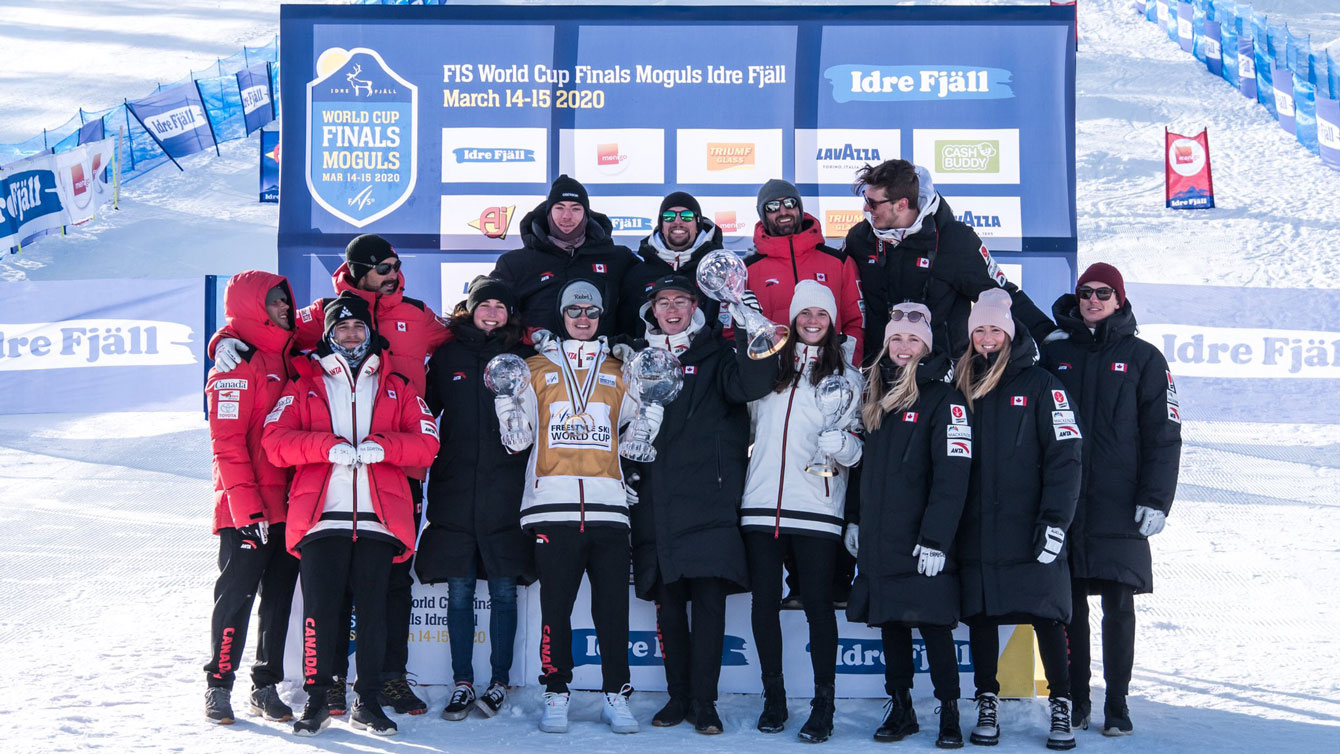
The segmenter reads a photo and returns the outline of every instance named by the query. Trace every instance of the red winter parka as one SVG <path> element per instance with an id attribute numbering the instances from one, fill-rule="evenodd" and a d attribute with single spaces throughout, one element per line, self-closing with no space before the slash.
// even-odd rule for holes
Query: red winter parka
<path id="1" fill-rule="evenodd" d="M 403 375 L 383 369 L 379 353 L 369 356 L 359 371 L 358 380 L 375 379 L 377 384 L 368 435 L 351 439 L 353 445 L 371 439 L 383 447 L 386 456 L 380 464 L 355 467 L 354 474 L 369 474 L 370 501 L 353 500 L 355 527 L 351 536 L 357 537 L 358 506 L 365 505 L 404 547 L 394 562 L 409 560 L 415 545 L 414 511 L 404 467 L 428 467 L 439 449 L 438 431 L 426 403 Z M 333 431 L 332 409 L 323 377 L 348 371 L 337 356 L 322 360 L 314 356 L 297 362 L 298 379 L 286 390 L 266 420 L 263 438 L 264 448 L 275 465 L 297 467 L 289 492 L 287 550 L 300 557 L 297 545 L 320 519 L 325 507 L 332 467 L 327 457 L 331 448 L 347 440 Z M 359 405 L 337 406 L 340 411 L 358 411 Z"/>
<path id="2" fill-rule="evenodd" d="M 290 353 L 292 334 L 271 322 L 264 303 L 269 290 L 281 285 L 293 299 L 285 277 L 254 269 L 231 277 L 225 292 L 225 312 L 229 329 L 252 348 L 241 353 L 242 363 L 230 373 L 209 372 L 206 388 L 211 441 L 215 507 L 213 530 L 243 527 L 261 520 L 273 524 L 285 522 L 288 470 L 273 466 L 262 447 L 263 422 L 293 375 Z"/>
<path id="3" fill-rule="evenodd" d="M 838 307 L 838 322 L 833 323 L 840 335 L 853 337 L 855 344 L 855 363 L 861 364 L 865 331 L 864 314 L 857 267 L 844 252 L 826 246 L 819 222 L 812 215 L 804 214 L 800 229 L 795 235 L 773 236 L 767 234 L 761 221 L 756 224 L 754 235 L 755 252 L 744 259 L 748 269 L 748 288 L 757 296 L 764 315 L 778 324 L 790 324 L 789 311 L 796 284 L 802 280 L 815 280 L 832 290 Z"/>

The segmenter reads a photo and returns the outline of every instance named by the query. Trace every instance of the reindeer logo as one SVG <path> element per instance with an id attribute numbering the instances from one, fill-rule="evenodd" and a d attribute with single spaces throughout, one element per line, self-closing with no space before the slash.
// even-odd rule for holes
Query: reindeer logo
<path id="1" fill-rule="evenodd" d="M 366 96 L 372 96 L 372 83 L 367 80 L 357 78 L 361 71 L 361 65 L 355 64 L 352 71 L 345 74 L 346 78 L 349 82 L 356 97 L 362 89 L 366 89 Z"/>

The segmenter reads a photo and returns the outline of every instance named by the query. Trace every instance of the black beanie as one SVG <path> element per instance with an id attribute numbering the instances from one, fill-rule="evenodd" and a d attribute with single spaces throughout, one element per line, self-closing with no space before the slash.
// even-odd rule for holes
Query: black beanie
<path id="1" fill-rule="evenodd" d="M 547 198 L 546 211 L 546 216 L 557 203 L 567 201 L 578 202 L 588 213 L 590 209 L 587 191 L 582 184 L 563 173 L 553 183 Z"/>
<path id="2" fill-rule="evenodd" d="M 375 234 L 365 234 L 356 237 L 346 246 L 345 257 L 355 282 L 360 279 L 375 265 L 389 258 L 397 256 L 395 249 L 383 238 Z"/>
<path id="3" fill-rule="evenodd" d="M 509 286 L 497 279 L 482 275 L 476 277 L 470 284 L 467 292 L 466 307 L 472 315 L 478 306 L 489 299 L 495 299 L 501 302 L 507 307 L 509 314 L 514 313 L 516 306 L 515 296 Z"/>
<path id="4" fill-rule="evenodd" d="M 661 216 L 664 212 L 673 207 L 683 207 L 687 209 L 692 210 L 697 218 L 701 219 L 702 215 L 700 204 L 691 194 L 681 191 L 676 191 L 666 196 L 663 200 L 657 214 L 657 224 L 661 223 Z"/>
<path id="5" fill-rule="evenodd" d="M 677 274 L 673 274 L 660 277 L 648 284 L 646 295 L 648 301 L 652 300 L 658 292 L 669 290 L 679 291 L 690 294 L 696 298 L 699 297 L 699 292 L 692 282 L 687 277 Z"/>
<path id="6" fill-rule="evenodd" d="M 361 297 L 349 291 L 345 291 L 339 297 L 329 300 L 324 307 L 324 335 L 327 339 L 338 322 L 345 319 L 359 319 L 367 326 L 369 340 L 374 339 L 375 335 L 369 303 Z"/>

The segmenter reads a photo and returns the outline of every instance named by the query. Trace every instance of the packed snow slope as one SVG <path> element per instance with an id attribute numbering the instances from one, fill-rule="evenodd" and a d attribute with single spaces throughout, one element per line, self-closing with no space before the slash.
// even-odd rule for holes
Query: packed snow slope
<path id="1" fill-rule="evenodd" d="M 240 721 L 229 728 L 207 724 L 202 712 L 211 584 L 215 573 L 207 431 L 200 414 L 0 416 L 0 526 L 0 686 L 9 692 L 0 707 L 0 739 L 6 752 L 169 751 L 559 751 L 579 747 L 588 752 L 767 751 L 799 748 L 792 733 L 806 718 L 806 698 L 793 698 L 788 732 L 772 737 L 754 732 L 758 697 L 726 695 L 720 704 L 727 734 L 713 738 L 645 725 L 665 696 L 636 693 L 632 708 L 646 727 L 635 737 L 617 737 L 597 723 L 597 696 L 578 693 L 568 736 L 539 734 L 537 689 L 515 689 L 499 718 L 450 723 L 437 719 L 448 689 L 426 689 L 432 707 L 424 717 L 397 716 L 401 736 L 378 740 L 337 722 L 318 739 L 296 741 L 285 725 L 264 723 L 245 712 L 243 678 L 233 699 Z M 1138 598 L 1139 642 L 1131 705 L 1136 737 L 1126 740 L 1079 732 L 1079 750 L 1166 752 L 1332 752 L 1340 731 L 1340 510 L 1340 420 L 1305 427 L 1217 422 L 1188 408 L 1182 481 L 1168 527 L 1154 542 L 1157 592 Z M 1340 289 L 1339 177 L 1276 126 L 1263 108 L 1242 98 L 1128 9 L 1128 0 L 1085 0 L 1081 9 L 1077 99 L 1080 262 L 1113 261 L 1135 282 L 1279 288 Z M 8 68 L 0 76 L 0 140 L 17 140 L 64 121 L 79 105 L 102 108 L 273 34 L 278 4 L 267 0 L 183 0 L 170 6 L 133 0 L 78 4 L 7 0 L 0 12 Z M 185 174 L 167 166 L 125 188 L 120 211 L 0 260 L 0 279 L 181 277 L 275 266 L 276 211 L 255 203 L 256 144 L 244 140 L 187 160 Z M 1175 213 L 1162 209 L 1162 127 L 1190 134 L 1209 126 L 1219 210 Z M 1262 0 L 1255 6 L 1313 33 L 1315 45 L 1340 37 L 1340 17 L 1332 0 Z M 887 750 L 869 739 L 883 712 L 879 700 L 840 701 L 833 750 Z M 1001 752 L 1041 751 L 1046 710 L 1042 702 L 1011 702 L 1004 706 Z M 896 746 L 901 750 L 933 749 L 934 703 L 919 686 L 916 700 L 924 732 Z M 290 682 L 282 694 L 297 707 L 303 694 Z M 1101 667 L 1095 667 L 1094 702 L 1102 704 Z"/>

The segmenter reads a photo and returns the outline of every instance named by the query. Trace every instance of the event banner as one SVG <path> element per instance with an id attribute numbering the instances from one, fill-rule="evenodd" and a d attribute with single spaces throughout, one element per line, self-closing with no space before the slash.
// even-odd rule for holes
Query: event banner
<path id="1" fill-rule="evenodd" d="M 268 62 L 255 65 L 237 72 L 236 77 L 241 100 L 247 136 L 259 129 L 274 119 L 275 115 L 271 85 L 270 65 Z"/>
<path id="2" fill-rule="evenodd" d="M 1249 99 L 1257 99 L 1257 77 L 1253 38 L 1245 33 L 1239 35 L 1238 49 L 1239 49 L 1238 61 L 1239 89 L 1241 94 Z"/>
<path id="3" fill-rule="evenodd" d="M 1219 22 L 1206 19 L 1204 27 L 1204 35 L 1202 41 L 1204 48 L 1204 61 L 1209 72 L 1213 75 L 1223 77 L 1223 68 L 1221 40 L 1221 27 Z"/>
<path id="4" fill-rule="evenodd" d="M 1205 209 L 1214 207 L 1214 200 L 1207 130 L 1191 138 L 1170 132 L 1165 127 L 1165 206 L 1174 209 Z"/>
<path id="5" fill-rule="evenodd" d="M 1340 101 L 1323 96 L 1319 90 L 1316 96 L 1317 137 L 1321 157 L 1324 163 L 1333 168 L 1340 169 Z"/>
<path id="6" fill-rule="evenodd" d="M 0 248 L 14 247 L 38 233 L 67 225 L 80 224 L 90 219 L 99 208 L 113 197 L 114 165 L 116 142 L 114 138 L 79 145 L 57 154 L 41 154 L 0 167 Z"/>
<path id="7" fill-rule="evenodd" d="M 259 139 L 260 150 L 259 161 L 259 201 L 263 203 L 277 203 L 279 199 L 280 143 L 280 132 L 271 130 L 262 130 Z"/>
<path id="8" fill-rule="evenodd" d="M 43 413 L 92 413 L 140 410 L 199 410 L 201 403 L 203 318 L 200 280 L 103 279 L 67 281 L 21 281 L 5 283 L 6 295 L 0 299 L 0 414 Z"/>
<path id="9" fill-rule="evenodd" d="M 805 206 L 835 246 L 862 217 L 862 200 L 851 190 L 857 168 L 892 158 L 910 159 L 927 168 L 955 214 L 974 227 L 992 250 L 1029 269 L 1040 300 L 1068 289 L 1075 270 L 1073 8 L 1061 7 L 911 8 L 857 7 L 784 7 L 293 6 L 281 8 L 284 167 L 279 238 L 280 268 L 300 294 L 325 295 L 344 244 L 357 233 L 385 234 L 401 252 L 411 296 L 438 300 L 439 265 L 448 262 L 491 263 L 500 252 L 520 246 L 521 219 L 544 200 L 550 182 L 564 172 L 587 185 L 593 211 L 609 216 L 616 242 L 633 247 L 651 232 L 661 197 L 676 189 L 693 192 L 729 247 L 743 253 L 752 246 L 756 191 L 768 179 L 782 177 L 798 184 Z"/>
<path id="10" fill-rule="evenodd" d="M 205 112 L 202 100 L 194 82 L 189 82 L 170 87 L 141 99 L 125 103 L 131 112 L 165 153 L 175 159 L 216 146 L 215 139 Z"/>
<path id="11" fill-rule="evenodd" d="M 1272 73 L 1272 85 L 1278 123 L 1280 127 L 1291 135 L 1295 134 L 1296 124 L 1296 117 L 1294 99 L 1293 74 L 1287 67 L 1273 66 Z"/>

